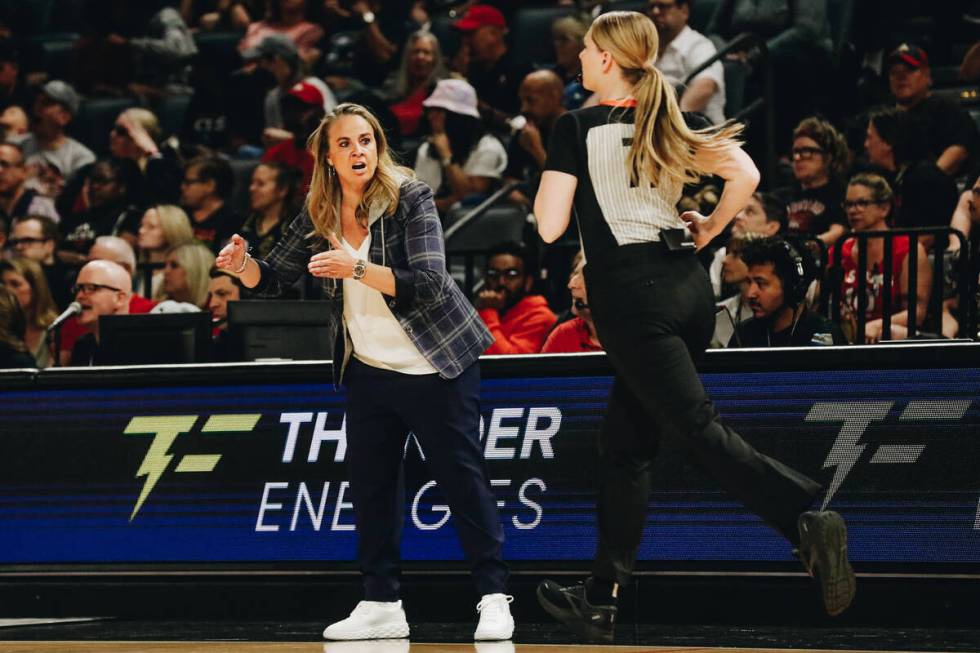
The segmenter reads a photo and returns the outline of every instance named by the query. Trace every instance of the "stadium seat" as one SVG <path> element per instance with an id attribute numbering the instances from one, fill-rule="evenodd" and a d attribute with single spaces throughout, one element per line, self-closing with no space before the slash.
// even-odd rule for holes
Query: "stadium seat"
<path id="1" fill-rule="evenodd" d="M 952 44 L 950 50 L 951 62 L 961 62 L 970 48 L 977 42 L 974 40 L 961 40 Z"/>
<path id="2" fill-rule="evenodd" d="M 955 100 L 965 107 L 971 107 L 980 106 L 980 89 L 976 86 L 959 86 L 950 88 L 933 89 L 932 94 L 938 96 Z"/>
<path id="3" fill-rule="evenodd" d="M 54 7 L 54 0 L 0 0 L 0 14 L 11 22 L 7 26 L 26 34 L 40 34 L 48 31 Z"/>
<path id="4" fill-rule="evenodd" d="M 362 32 L 354 30 L 346 30 L 332 33 L 328 36 L 323 49 L 323 58 L 322 69 L 325 75 L 353 76 L 357 77 L 358 73 L 354 68 L 358 52 L 362 42 Z M 347 101 L 346 92 L 338 89 L 337 94 L 340 101 Z"/>
<path id="5" fill-rule="evenodd" d="M 930 66 L 930 73 L 933 83 L 933 88 L 940 88 L 961 86 L 962 82 L 959 77 L 959 65 L 947 65 L 945 66 Z"/>
<path id="6" fill-rule="evenodd" d="M 138 106 L 134 99 L 128 98 L 91 98 L 82 101 L 79 112 L 68 128 L 69 133 L 91 149 L 97 154 L 105 154 L 108 149 L 109 134 L 119 113 L 126 109 Z"/>
<path id="7" fill-rule="evenodd" d="M 473 288 L 465 288 L 466 260 L 462 255 L 485 251 L 499 243 L 514 240 L 519 241 L 523 240 L 527 222 L 527 212 L 524 207 L 509 203 L 501 203 L 493 207 L 448 238 L 445 244 L 450 274 L 460 285 L 467 297 L 471 296 Z M 471 259 L 473 281 L 482 280 L 484 261 L 479 257 Z M 446 224 L 451 225 L 468 212 L 472 207 L 452 209 L 447 217 Z"/>
<path id="8" fill-rule="evenodd" d="M 509 38 L 511 45 L 511 51 L 515 60 L 524 63 L 537 67 L 543 64 L 552 64 L 555 60 L 554 48 L 551 37 L 551 26 L 556 19 L 571 14 L 573 10 L 569 7 L 525 7 L 517 10 L 511 21 Z"/>
<path id="9" fill-rule="evenodd" d="M 438 39 L 442 53 L 445 57 L 450 53 L 454 52 L 458 49 L 460 41 L 460 36 L 457 30 L 453 29 L 452 22 L 457 19 L 446 14 L 441 14 L 432 16 L 430 28 L 431 33 Z"/>
<path id="10" fill-rule="evenodd" d="M 51 12 L 48 23 L 46 32 L 53 33 L 69 33 L 77 31 L 80 25 L 83 24 L 83 11 L 87 0 L 57 0 L 57 5 L 56 10 Z"/>
<path id="11" fill-rule="evenodd" d="M 604 13 L 611 11 L 637 11 L 642 13 L 646 13 L 647 4 L 647 0 L 614 0 L 608 3 L 604 3 L 602 9 Z"/>
<path id="12" fill-rule="evenodd" d="M 237 47 L 243 35 L 238 32 L 198 32 L 193 36 L 199 52 L 195 58 L 195 66 L 205 63 L 219 72 L 230 72 L 240 66 L 240 58 Z"/>
<path id="13" fill-rule="evenodd" d="M 689 24 L 693 29 L 704 34 L 708 24 L 721 0 L 692 0 Z M 614 0 L 603 5 L 603 11 L 635 11 L 646 14 L 648 6 L 647 0 Z"/>
<path id="14" fill-rule="evenodd" d="M 32 70 L 44 71 L 50 79 L 70 79 L 73 55 L 75 44 L 78 39 L 78 34 L 60 33 L 61 34 L 42 35 L 34 37 L 26 41 L 24 45 L 24 59 L 27 69 Z"/>
<path id="15" fill-rule="evenodd" d="M 483 214 L 449 237 L 446 243 L 447 250 L 465 251 L 486 249 L 500 242 L 512 240 L 521 240 L 527 220 L 527 212 L 525 208 L 508 202 L 504 202 L 492 207 Z M 446 220 L 447 229 L 474 208 L 470 206 L 451 210 Z"/>
<path id="16" fill-rule="evenodd" d="M 233 159 L 229 161 L 234 174 L 234 185 L 229 203 L 233 211 L 241 215 L 247 215 L 250 210 L 250 204 L 249 187 L 254 169 L 261 163 L 259 159 Z"/>
<path id="17" fill-rule="evenodd" d="M 688 23 L 694 30 L 706 35 L 706 29 L 721 0 L 693 0 L 691 6 L 691 11 Z"/>
<path id="18" fill-rule="evenodd" d="M 174 95 L 161 98 L 155 105 L 153 109 L 160 121 L 162 130 L 164 135 L 168 136 L 181 133 L 183 127 L 186 114 L 192 98 L 192 95 Z"/>
<path id="19" fill-rule="evenodd" d="M 746 106 L 746 90 L 750 73 L 749 67 L 743 62 L 735 60 L 725 60 L 723 64 L 725 80 L 725 104 L 724 113 L 726 117 L 733 117 Z"/>
<path id="20" fill-rule="evenodd" d="M 844 50 L 850 42 L 854 18 L 855 6 L 855 0 L 828 0 L 827 11 L 833 45 L 832 46 L 832 62 L 835 67 L 840 63 Z"/>

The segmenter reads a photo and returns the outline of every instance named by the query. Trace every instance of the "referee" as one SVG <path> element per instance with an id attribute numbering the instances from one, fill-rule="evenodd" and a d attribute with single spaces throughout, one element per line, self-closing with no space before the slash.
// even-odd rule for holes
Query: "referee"
<path id="1" fill-rule="evenodd" d="M 827 613 L 835 616 L 849 607 L 855 591 L 854 575 L 847 558 L 845 523 L 837 512 L 808 510 L 823 488 L 815 481 L 758 452 L 722 422 L 699 379 L 695 365 L 709 343 L 715 320 L 711 285 L 694 252 L 717 236 L 750 198 L 760 174 L 737 140 L 741 125 L 693 131 L 687 127 L 672 88 L 653 65 L 658 51 L 658 34 L 648 18 L 636 12 L 609 12 L 598 17 L 587 32 L 581 57 L 584 87 L 596 94 L 600 105 L 565 113 L 556 123 L 534 210 L 541 238 L 552 243 L 566 230 L 574 209 L 587 262 L 584 271 L 593 319 L 616 375 L 599 444 L 601 474 L 597 510 L 599 541 L 591 575 L 584 583 L 567 587 L 545 580 L 538 588 L 538 600 L 550 614 L 588 640 L 612 641 L 619 588 L 629 581 L 646 518 L 651 460 L 661 438 L 681 447 L 687 456 L 794 545 L 805 567 L 818 581 Z M 726 182 L 718 204 L 710 217 L 687 211 L 679 217 L 675 208 L 684 185 L 704 174 L 718 175 Z"/>

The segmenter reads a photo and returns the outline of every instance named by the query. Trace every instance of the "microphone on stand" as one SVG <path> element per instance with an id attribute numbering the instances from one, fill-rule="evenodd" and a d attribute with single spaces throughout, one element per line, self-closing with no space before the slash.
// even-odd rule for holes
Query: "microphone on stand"
<path id="1" fill-rule="evenodd" d="M 47 327 L 46 331 L 49 333 L 60 327 L 65 322 L 72 317 L 81 313 L 82 311 L 82 306 L 78 301 L 74 301 Z"/>

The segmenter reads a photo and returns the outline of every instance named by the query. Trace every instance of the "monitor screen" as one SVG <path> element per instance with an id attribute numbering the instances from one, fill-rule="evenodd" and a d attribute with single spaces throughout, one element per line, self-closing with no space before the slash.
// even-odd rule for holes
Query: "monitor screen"
<path id="1" fill-rule="evenodd" d="M 105 365 L 159 364 L 208 362 L 210 358 L 211 334 L 211 315 L 207 312 L 189 313 L 146 314 L 101 316 L 99 324 L 100 344 L 98 362 Z"/>
<path id="2" fill-rule="evenodd" d="M 333 354 L 333 321 L 329 303 L 325 301 L 299 300 L 247 300 L 228 303 L 228 331 L 231 360 L 244 361 L 275 360 L 330 360 Z"/>

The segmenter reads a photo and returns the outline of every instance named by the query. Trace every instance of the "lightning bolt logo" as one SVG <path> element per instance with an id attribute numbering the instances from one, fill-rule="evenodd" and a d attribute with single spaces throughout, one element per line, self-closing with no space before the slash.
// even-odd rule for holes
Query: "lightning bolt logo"
<path id="1" fill-rule="evenodd" d="M 871 422 L 883 420 L 887 415 L 894 402 L 871 402 L 837 403 L 821 402 L 813 405 L 804 421 L 811 422 L 839 422 L 843 423 L 836 439 L 824 463 L 823 468 L 836 467 L 832 481 L 825 496 L 822 509 L 826 508 L 868 445 L 859 443 L 861 437 L 867 429 Z"/>
<path id="2" fill-rule="evenodd" d="M 197 414 L 180 416 L 149 416 L 132 418 L 124 431 L 126 435 L 142 435 L 151 434 L 155 436 L 136 474 L 136 478 L 146 478 L 129 520 L 132 521 L 170 465 L 174 457 L 169 451 L 179 434 L 190 432 L 198 418 Z M 202 429 L 202 433 L 225 432 L 249 432 L 253 430 L 261 416 L 256 414 L 244 415 L 211 415 Z M 175 472 L 211 472 L 217 465 L 221 458 L 219 454 L 184 455 L 175 468 Z"/>
<path id="3" fill-rule="evenodd" d="M 824 463 L 823 468 L 835 467 L 834 476 L 826 494 L 822 507 L 826 508 L 868 446 L 859 442 L 871 422 L 884 420 L 895 402 L 848 402 L 840 403 L 820 402 L 813 405 L 804 421 L 811 422 L 842 422 L 841 429 Z M 900 416 L 899 422 L 918 421 L 953 421 L 961 419 L 970 406 L 971 401 L 943 400 L 939 401 L 910 401 Z M 915 462 L 925 448 L 925 444 L 880 444 L 870 460 L 870 464 L 909 464 Z M 978 508 L 978 524 L 980 524 L 980 508 Z"/>
<path id="4" fill-rule="evenodd" d="M 180 433 L 190 431 L 197 420 L 198 415 L 186 415 L 182 416 L 133 417 L 124 431 L 124 434 L 156 434 L 136 474 L 136 478 L 147 477 L 129 520 L 131 523 L 149 495 L 165 472 L 173 457 L 169 452 L 170 447 Z"/>

